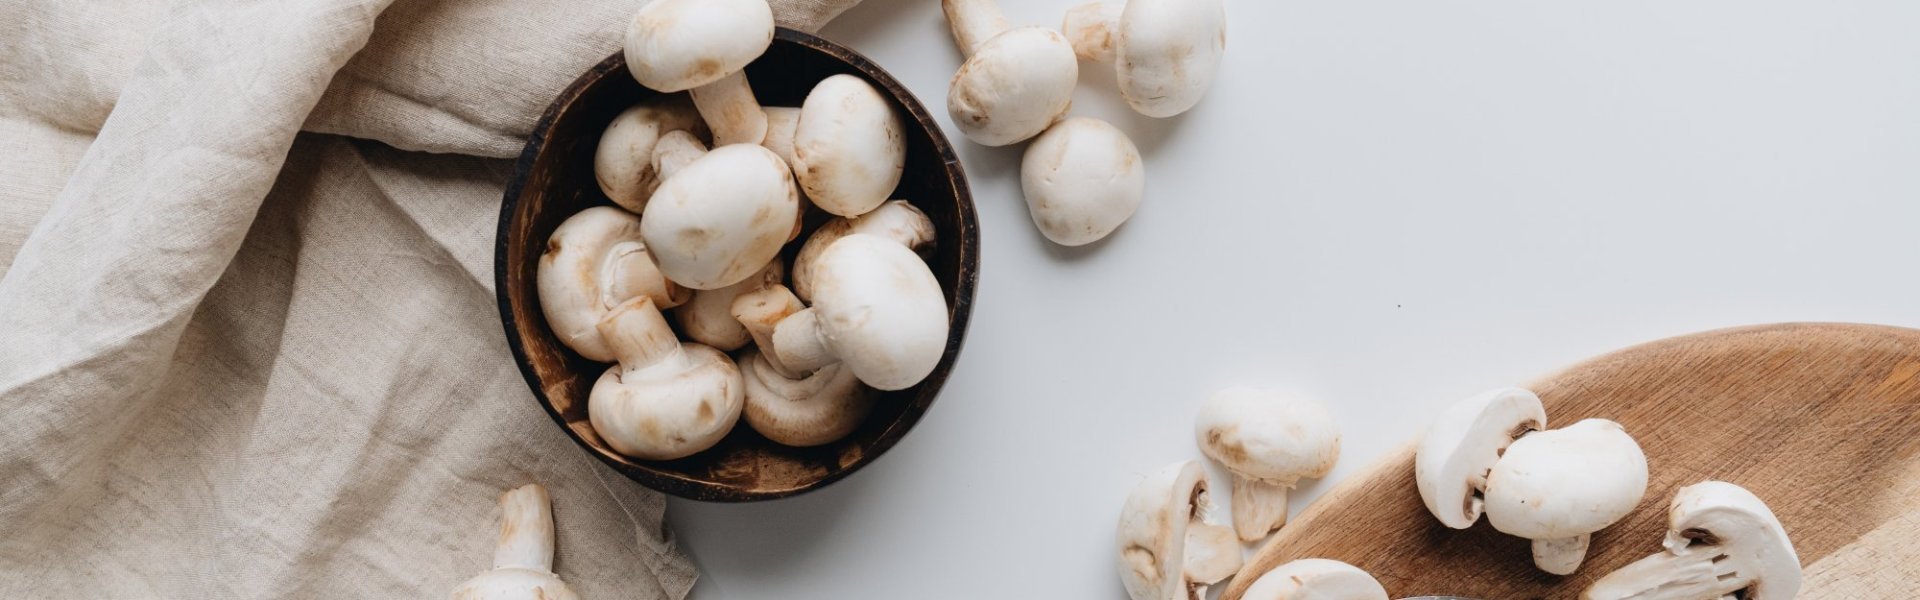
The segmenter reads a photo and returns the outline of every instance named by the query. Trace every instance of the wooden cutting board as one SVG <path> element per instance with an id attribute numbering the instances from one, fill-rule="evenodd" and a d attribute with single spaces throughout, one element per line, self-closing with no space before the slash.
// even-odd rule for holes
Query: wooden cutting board
<path id="1" fill-rule="evenodd" d="M 1530 384 L 1546 405 L 1550 428 L 1593 417 L 1617 420 L 1639 441 L 1649 459 L 1650 481 L 1644 501 L 1623 521 L 1594 535 L 1589 556 L 1576 575 L 1549 577 L 1532 567 L 1528 540 L 1500 534 L 1483 519 L 1468 531 L 1445 529 L 1424 509 L 1413 480 L 1412 445 L 1337 485 L 1270 539 L 1225 590 L 1222 600 L 1238 600 L 1259 574 L 1287 561 L 1309 557 L 1340 559 L 1373 572 L 1394 597 L 1448 593 L 1491 600 L 1575 598 L 1594 579 L 1659 549 L 1666 525 L 1665 507 L 1677 488 L 1707 479 L 1725 480 L 1747 487 L 1770 504 L 1798 549 L 1808 577 L 1798 599 L 1913 599 L 1920 590 L 1920 330 L 1849 324 L 1781 324 L 1716 331 L 1652 342 L 1589 360 Z"/>

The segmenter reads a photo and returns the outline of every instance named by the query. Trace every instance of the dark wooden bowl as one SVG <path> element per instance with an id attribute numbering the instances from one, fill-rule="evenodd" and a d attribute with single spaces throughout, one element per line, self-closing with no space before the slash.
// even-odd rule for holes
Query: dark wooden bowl
<path id="1" fill-rule="evenodd" d="M 753 87 L 764 105 L 798 106 L 815 83 L 830 75 L 846 73 L 861 77 L 889 96 L 907 125 L 907 160 L 903 179 L 893 197 L 907 199 L 930 216 L 939 237 L 928 262 L 947 296 L 951 323 L 945 354 L 931 375 L 914 388 L 880 395 L 871 414 L 857 431 L 836 443 L 803 450 L 774 444 L 741 423 L 716 447 L 684 459 L 663 462 L 632 460 L 611 450 L 589 424 L 586 401 L 592 384 L 609 365 L 586 360 L 564 347 L 550 331 L 539 305 L 535 273 L 546 239 L 564 219 L 590 206 L 611 204 L 594 183 L 592 158 L 601 133 L 619 111 L 658 92 L 643 88 L 628 74 L 623 57 L 617 52 L 581 76 L 552 103 L 529 138 L 505 192 L 501 209 L 495 263 L 498 303 L 510 348 L 534 395 L 559 426 L 585 450 L 646 487 L 689 499 L 728 502 L 765 500 L 793 495 L 826 486 L 871 462 L 901 439 L 928 409 L 951 370 L 966 331 L 978 268 L 977 220 L 963 172 L 951 146 L 928 111 L 895 79 L 856 52 L 811 35 L 781 28 L 768 52 L 746 69 Z"/>

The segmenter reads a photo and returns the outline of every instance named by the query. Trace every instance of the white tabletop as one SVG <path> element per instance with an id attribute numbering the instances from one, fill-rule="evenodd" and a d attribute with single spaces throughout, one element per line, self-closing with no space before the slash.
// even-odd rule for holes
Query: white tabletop
<path id="1" fill-rule="evenodd" d="M 1017 182 L 1020 147 L 980 148 L 948 128 L 972 180 L 984 244 L 979 293 L 964 351 L 943 394 L 910 436 L 873 465 L 828 488 L 792 499 L 741 506 L 672 501 L 668 522 L 703 573 L 695 599 L 850 599 L 1125 598 L 1114 571 L 1113 526 L 1126 492 L 1146 470 L 1200 456 L 1192 441 L 1192 412 L 1211 391 L 1230 385 L 1287 386 L 1324 400 L 1343 424 L 1343 458 L 1328 480 L 1308 483 L 1295 495 L 1295 512 L 1333 483 L 1413 438 L 1440 407 L 1477 390 L 1524 381 L 1585 357 L 1647 340 L 1727 326 L 1784 321 L 1853 321 L 1920 326 L 1920 35 L 1920 3 L 1903 0 L 1811 3 L 1767 0 L 1550 2 L 1524 0 L 1267 2 L 1228 0 L 1229 44 L 1216 86 L 1195 110 L 1167 121 L 1135 116 L 1116 98 L 1109 71 L 1085 64 L 1074 113 L 1108 118 L 1132 135 L 1147 160 L 1148 196 L 1136 216 L 1105 242 L 1074 250 L 1049 245 L 1031 225 Z M 959 63 L 935 0 L 868 0 L 822 34 L 865 53 L 907 84 L 944 122 L 946 83 Z M 1014 23 L 1057 25 L 1070 0 L 1002 0 Z"/>

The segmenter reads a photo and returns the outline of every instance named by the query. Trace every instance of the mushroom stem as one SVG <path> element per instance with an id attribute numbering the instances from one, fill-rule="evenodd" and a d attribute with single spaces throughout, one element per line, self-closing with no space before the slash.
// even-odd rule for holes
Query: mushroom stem
<path id="1" fill-rule="evenodd" d="M 501 530 L 493 561 L 494 568 L 520 568 L 550 573 L 554 554 L 554 527 L 550 507 L 550 496 L 545 488 L 537 484 L 530 484 L 505 492 L 499 500 L 502 511 Z"/>
<path id="2" fill-rule="evenodd" d="M 739 143 L 759 144 L 767 136 L 768 120 L 756 99 L 744 72 L 735 72 L 712 83 L 694 88 L 689 91 L 696 108 L 712 131 L 716 146 Z"/>
<path id="3" fill-rule="evenodd" d="M 683 130 L 676 130 L 663 135 L 656 143 L 652 157 L 654 169 L 660 181 L 667 180 L 693 162 L 707 153 L 707 148 L 699 139 L 690 132 Z"/>
<path id="4" fill-rule="evenodd" d="M 608 282 L 601 288 L 603 306 L 616 306 L 627 299 L 642 296 L 655 299 L 657 307 L 672 308 L 686 302 L 691 297 L 691 291 L 667 279 L 659 273 L 655 260 L 648 252 L 644 243 L 636 241 L 623 241 L 610 248 L 605 257 L 600 274 L 600 281 Z"/>
<path id="5" fill-rule="evenodd" d="M 780 361 L 774 348 L 774 333 L 778 324 L 787 317 L 807 308 L 786 286 L 776 284 L 743 294 L 735 298 L 730 312 L 749 333 L 769 367 L 776 373 L 788 379 L 803 379 L 809 372 L 793 370 Z"/>
<path id="6" fill-rule="evenodd" d="M 810 373 L 836 361 L 833 353 L 829 351 L 819 326 L 816 310 L 809 308 L 792 314 L 778 323 L 771 339 L 773 352 L 780 363 L 797 372 Z"/>
<path id="7" fill-rule="evenodd" d="M 942 6 L 957 46 L 964 58 L 970 58 L 974 50 L 986 41 L 1009 29 L 1009 22 L 993 0 L 942 0 Z"/>
<path id="8" fill-rule="evenodd" d="M 760 144 L 772 151 L 791 166 L 794 162 L 793 154 L 794 146 L 794 138 L 798 128 L 801 111 L 799 107 L 763 107 L 767 124 L 767 131 Z"/>
<path id="9" fill-rule="evenodd" d="M 1573 537 L 1554 539 L 1537 539 L 1532 541 L 1532 554 L 1537 567 L 1546 572 L 1557 575 L 1567 575 L 1576 571 L 1583 561 L 1588 549 L 1590 534 L 1582 534 Z"/>
<path id="10" fill-rule="evenodd" d="M 1117 29 L 1122 10 L 1120 5 L 1097 1 L 1081 5 L 1069 10 L 1063 21 L 1062 30 L 1080 60 L 1098 63 L 1110 62 L 1113 58 L 1115 45 L 1114 33 Z"/>
<path id="11" fill-rule="evenodd" d="M 1195 582 L 1203 584 L 1212 584 L 1232 576 L 1242 565 L 1241 549 L 1235 540 L 1233 530 L 1227 526 L 1210 523 L 1196 519 L 1188 527 L 1185 543 L 1183 568 L 1186 576 Z"/>
<path id="12" fill-rule="evenodd" d="M 1695 552 L 1684 554 L 1664 552 L 1648 556 L 1608 574 L 1583 593 L 1582 600 L 1685 600 L 1728 597 L 1753 585 L 1751 574 L 1741 573 L 1737 567 L 1738 561 L 1726 560 L 1718 552 Z"/>
<path id="13" fill-rule="evenodd" d="M 1233 527 L 1240 540 L 1250 542 L 1262 539 L 1285 524 L 1287 518 L 1289 486 L 1273 482 L 1236 476 L 1232 483 L 1232 496 L 1231 507 Z"/>
<path id="14" fill-rule="evenodd" d="M 626 302 L 609 312 L 596 326 L 618 361 L 622 373 L 632 373 L 685 356 L 680 342 L 651 298 L 643 296 Z"/>

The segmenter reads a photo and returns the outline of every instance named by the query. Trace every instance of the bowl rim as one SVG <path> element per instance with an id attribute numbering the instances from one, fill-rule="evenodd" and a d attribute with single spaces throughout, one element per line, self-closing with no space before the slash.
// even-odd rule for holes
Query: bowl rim
<path id="1" fill-rule="evenodd" d="M 947 347 L 933 373 L 915 387 L 918 391 L 896 420 L 887 426 L 859 458 L 815 481 L 793 488 L 762 491 L 744 490 L 708 481 L 621 463 L 595 449 L 572 428 L 547 395 L 519 336 L 508 281 L 508 242 L 516 209 L 535 159 L 548 142 L 547 137 L 556 119 L 585 92 L 588 86 L 615 71 L 625 71 L 624 53 L 618 50 L 583 73 L 559 93 L 537 121 L 514 165 L 503 194 L 496 232 L 494 260 L 495 297 L 508 347 L 535 401 L 580 449 L 623 475 L 651 489 L 682 498 L 710 502 L 750 502 L 790 497 L 826 487 L 873 463 L 901 440 L 931 407 L 947 380 L 963 347 L 977 285 L 979 266 L 978 217 L 964 169 L 943 129 L 907 87 L 864 56 L 844 46 L 801 31 L 781 27 L 776 29 L 775 39 L 829 54 L 878 84 L 905 108 L 907 118 L 928 132 L 933 149 L 952 187 L 958 214 L 958 264 Z"/>

